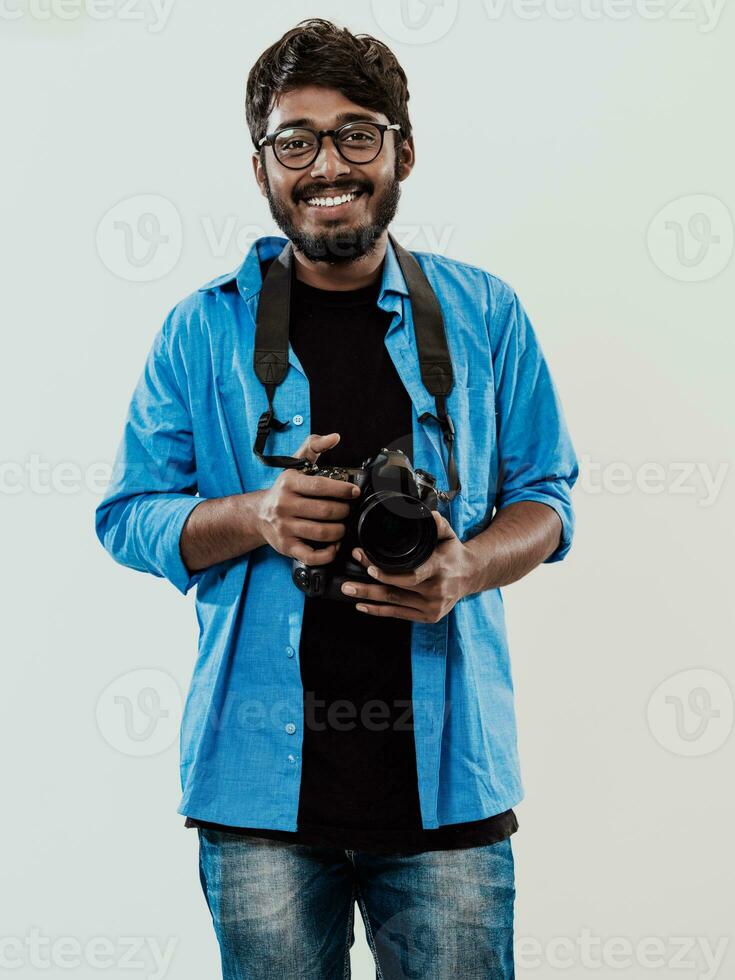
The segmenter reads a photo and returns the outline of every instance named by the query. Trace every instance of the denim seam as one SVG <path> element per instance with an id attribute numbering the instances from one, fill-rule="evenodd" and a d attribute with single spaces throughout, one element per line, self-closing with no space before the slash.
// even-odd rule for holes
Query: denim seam
<path id="1" fill-rule="evenodd" d="M 202 839 L 201 829 L 197 828 L 199 840 L 198 857 L 198 869 L 200 882 L 208 909 L 214 924 L 214 915 L 209 898 L 209 888 L 204 867 L 203 854 L 204 843 Z"/>

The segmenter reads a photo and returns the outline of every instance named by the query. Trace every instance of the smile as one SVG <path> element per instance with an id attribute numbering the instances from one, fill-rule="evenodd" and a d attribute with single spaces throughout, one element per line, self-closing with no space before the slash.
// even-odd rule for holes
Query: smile
<path id="1" fill-rule="evenodd" d="M 336 196 L 317 196 L 306 199 L 305 203 L 311 207 L 324 208 L 338 208 L 351 203 L 362 194 L 361 190 Z"/>

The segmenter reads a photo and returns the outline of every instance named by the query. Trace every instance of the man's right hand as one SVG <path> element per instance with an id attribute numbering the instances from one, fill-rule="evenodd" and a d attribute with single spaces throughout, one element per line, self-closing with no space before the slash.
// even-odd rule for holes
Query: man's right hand
<path id="1" fill-rule="evenodd" d="M 279 475 L 270 489 L 265 492 L 259 502 L 258 512 L 260 533 L 267 543 L 284 556 L 296 558 L 308 565 L 326 564 L 334 559 L 346 529 L 345 520 L 350 510 L 348 502 L 359 497 L 359 490 L 354 484 L 329 478 L 305 474 L 295 469 L 285 469 Z M 339 432 L 323 436 L 310 434 L 294 455 L 316 462 L 320 454 L 336 445 L 340 438 Z M 306 541 L 330 543 L 327 547 L 313 548 Z"/>

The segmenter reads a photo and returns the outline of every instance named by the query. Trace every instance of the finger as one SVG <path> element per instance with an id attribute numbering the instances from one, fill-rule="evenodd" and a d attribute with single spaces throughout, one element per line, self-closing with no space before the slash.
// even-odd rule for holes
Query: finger
<path id="1" fill-rule="evenodd" d="M 415 622 L 424 622 L 428 621 L 427 616 L 418 610 L 410 607 L 393 605 L 369 604 L 358 603 L 355 607 L 358 611 L 373 616 L 395 618 L 414 621 Z"/>
<path id="2" fill-rule="evenodd" d="M 352 550 L 352 556 L 358 563 L 364 567 L 366 567 L 371 563 L 360 547 Z"/>
<path id="3" fill-rule="evenodd" d="M 394 587 L 353 581 L 347 581 L 342 584 L 341 590 L 344 594 L 357 599 L 368 599 L 376 601 L 408 606 L 420 609 L 423 605 L 423 598 L 420 593 Z"/>
<path id="4" fill-rule="evenodd" d="M 457 537 L 451 525 L 439 511 L 433 511 L 433 512 L 437 526 L 438 539 L 443 540 L 455 537 Z"/>
<path id="5" fill-rule="evenodd" d="M 337 522 L 321 522 L 305 520 L 294 520 L 289 523 L 287 532 L 290 537 L 318 542 L 337 542 L 343 538 L 346 528 L 344 524 Z"/>
<path id="6" fill-rule="evenodd" d="M 318 475 L 310 475 L 294 471 L 296 475 L 291 481 L 290 489 L 301 495 L 309 497 L 330 497 L 342 499 L 353 499 L 359 496 L 360 490 L 356 485 L 346 481 Z"/>
<path id="7" fill-rule="evenodd" d="M 391 574 L 372 565 L 362 549 L 356 548 L 351 553 L 353 558 L 370 572 L 372 576 L 385 582 L 409 588 L 420 584 L 433 577 L 436 573 L 434 560 L 431 556 L 413 570 Z"/>
<path id="8" fill-rule="evenodd" d="M 381 583 L 411 590 L 422 584 L 428 579 L 432 577 L 433 571 L 433 564 L 430 558 L 423 564 L 412 570 L 400 572 L 389 573 L 369 563 L 367 565 L 367 572 L 372 578 Z"/>
<path id="9" fill-rule="evenodd" d="M 310 498 L 296 495 L 285 505 L 289 517 L 323 522 L 334 521 L 345 521 L 350 512 L 349 504 L 324 498 Z"/>
<path id="10" fill-rule="evenodd" d="M 294 455 L 300 458 L 307 458 L 312 462 L 316 462 L 320 454 L 334 447 L 340 441 L 340 433 L 333 432 L 327 435 L 309 434 Z"/>
<path id="11" fill-rule="evenodd" d="M 304 542 L 294 538 L 293 544 L 287 548 L 287 554 L 301 561 L 305 564 L 310 566 L 326 564 L 334 560 L 339 547 L 339 543 L 334 543 L 322 548 L 312 548 Z"/>

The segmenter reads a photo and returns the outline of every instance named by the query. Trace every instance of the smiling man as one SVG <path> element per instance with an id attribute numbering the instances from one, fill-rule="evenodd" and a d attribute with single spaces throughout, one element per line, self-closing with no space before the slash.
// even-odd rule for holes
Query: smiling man
<path id="1" fill-rule="evenodd" d="M 259 139 L 259 147 L 271 145 L 274 159 L 280 164 L 271 175 L 259 152 L 253 158 L 256 176 L 267 197 L 273 217 L 304 263 L 298 277 L 311 284 L 332 288 L 357 288 L 373 281 L 385 251 L 386 230 L 395 216 L 400 196 L 400 182 L 409 174 L 413 164 L 413 140 L 400 141 L 400 123 L 388 123 L 384 114 L 354 105 L 338 91 L 308 85 L 280 96 L 277 109 L 268 116 L 273 132 Z M 330 131 L 337 153 L 318 153 L 324 132 L 309 114 L 316 107 L 335 129 Z M 381 152 L 387 135 L 390 151 Z"/>
<path id="2" fill-rule="evenodd" d="M 97 534 L 117 562 L 167 578 L 183 594 L 196 584 L 200 642 L 181 729 L 181 813 L 199 835 L 200 878 L 219 941 L 224 978 L 339 978 L 348 976 L 355 901 L 359 906 L 379 977 L 509 978 L 513 973 L 514 860 L 510 840 L 518 825 L 513 808 L 523 797 L 517 750 L 512 683 L 500 588 L 569 552 L 574 522 L 570 493 L 579 471 L 562 408 L 533 327 L 512 288 L 479 267 L 427 252 L 405 253 L 387 232 L 416 159 L 405 74 L 386 45 L 315 18 L 301 23 L 261 55 L 247 79 L 247 108 L 255 177 L 283 236 L 260 237 L 240 265 L 176 304 L 157 333 L 131 403 L 110 486 L 97 511 Z M 435 550 L 417 568 L 391 573 L 370 563 L 361 547 L 338 599 L 306 595 L 291 580 L 293 558 L 318 569 L 335 561 L 360 492 L 351 483 L 305 472 L 289 462 L 358 467 L 382 448 L 399 451 L 447 488 L 431 516 L 437 529 Z M 421 283 L 440 305 L 454 384 L 434 401 L 417 339 Z M 267 282 L 278 265 L 288 351 L 265 350 L 280 379 L 261 383 L 256 335 L 267 312 Z"/>

